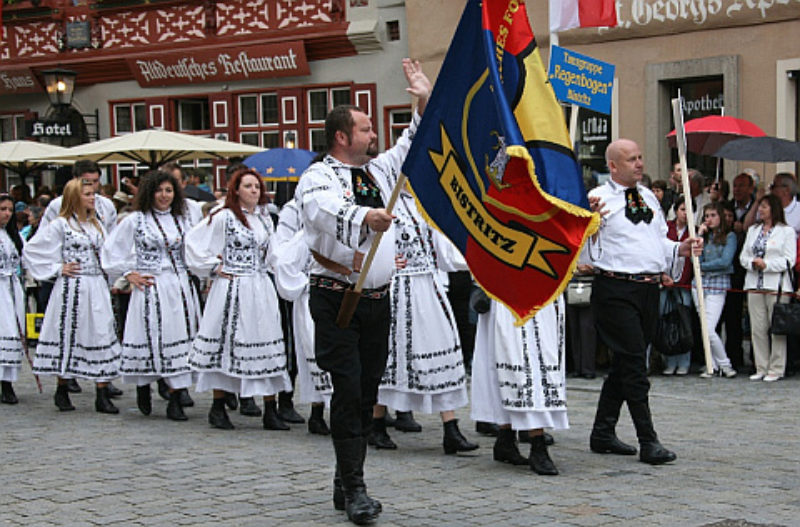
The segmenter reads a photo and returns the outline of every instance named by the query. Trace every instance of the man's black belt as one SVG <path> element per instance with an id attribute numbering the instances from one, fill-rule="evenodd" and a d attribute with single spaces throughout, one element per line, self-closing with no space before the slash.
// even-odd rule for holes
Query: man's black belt
<path id="1" fill-rule="evenodd" d="M 661 284 L 661 273 L 642 273 L 632 274 L 609 271 L 595 268 L 594 274 L 597 275 L 620 280 L 643 283 L 650 283 Z"/>
<path id="2" fill-rule="evenodd" d="M 350 289 L 354 286 L 348 283 L 331 277 L 316 275 L 311 275 L 309 279 L 311 286 L 317 287 L 343 293 L 345 291 Z M 362 297 L 370 299 L 382 299 L 389 293 L 389 285 L 387 284 L 381 287 L 373 289 L 364 289 L 360 292 Z"/>

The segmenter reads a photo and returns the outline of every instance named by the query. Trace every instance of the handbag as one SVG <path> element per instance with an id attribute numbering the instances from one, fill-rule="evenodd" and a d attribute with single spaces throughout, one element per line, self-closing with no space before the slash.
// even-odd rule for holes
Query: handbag
<path id="1" fill-rule="evenodd" d="M 668 288 L 665 311 L 660 317 L 658 322 L 655 339 L 653 343 L 656 349 L 663 355 L 678 355 L 686 352 L 691 349 L 693 342 L 691 315 L 691 307 L 682 303 L 676 291 Z"/>
<path id="2" fill-rule="evenodd" d="M 592 278 L 582 278 L 574 277 L 567 285 L 565 291 L 566 303 L 571 306 L 580 307 L 590 306 L 590 302 L 592 287 Z"/>
<path id="3" fill-rule="evenodd" d="M 780 303 L 782 293 L 783 273 L 782 271 L 779 283 L 778 292 L 778 301 L 773 307 L 773 312 L 771 321 L 770 332 L 774 335 L 800 335 L 800 303 L 794 295 L 790 298 L 789 303 Z M 792 291 L 795 291 L 795 282 L 791 268 L 787 261 L 787 269 L 792 287 Z"/>

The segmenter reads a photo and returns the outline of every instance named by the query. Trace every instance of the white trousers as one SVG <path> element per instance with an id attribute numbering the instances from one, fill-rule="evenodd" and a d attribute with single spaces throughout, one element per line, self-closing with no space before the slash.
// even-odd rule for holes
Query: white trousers
<path id="1" fill-rule="evenodd" d="M 708 294 L 704 294 L 705 316 L 709 337 L 712 359 L 712 366 L 714 370 L 731 367 L 731 362 L 726 353 L 725 348 L 719 335 L 715 329 L 720 318 L 724 307 L 726 294 Z M 698 316 L 703 316 L 699 309 L 697 294 L 696 289 L 692 289 L 692 294 L 695 306 L 697 306 Z"/>

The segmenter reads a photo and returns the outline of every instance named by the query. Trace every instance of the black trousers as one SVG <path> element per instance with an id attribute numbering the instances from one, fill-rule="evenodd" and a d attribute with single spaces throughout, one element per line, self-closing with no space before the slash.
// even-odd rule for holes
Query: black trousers
<path id="1" fill-rule="evenodd" d="M 597 275 L 594 280 L 591 301 L 594 318 L 599 337 L 606 345 L 611 353 L 610 367 L 601 392 L 596 423 L 606 418 L 606 424 L 615 424 L 622 402 L 627 403 L 641 442 L 656 440 L 649 411 L 649 392 L 650 384 L 646 374 L 647 368 L 646 351 L 654 336 L 659 313 L 659 285 L 620 280 Z"/>
<path id="2" fill-rule="evenodd" d="M 578 306 L 567 304 L 566 318 L 567 336 L 567 353 L 572 358 L 573 374 L 581 376 L 593 376 L 596 372 L 597 339 L 593 315 L 590 306 Z"/>
<path id="3" fill-rule="evenodd" d="M 449 286 L 447 295 L 451 305 L 455 318 L 462 350 L 463 359 L 466 371 L 470 373 L 473 357 L 476 329 L 476 325 L 470 322 L 469 304 L 472 287 L 472 279 L 469 271 L 448 272 Z"/>
<path id="4" fill-rule="evenodd" d="M 361 298 L 348 328 L 340 329 L 335 323 L 344 293 L 311 286 L 309 304 L 315 327 L 315 355 L 318 367 L 330 373 L 333 387 L 330 409 L 330 427 L 333 440 L 352 439 L 367 436 L 371 430 L 372 420 L 372 408 L 377 402 L 378 387 L 385 369 L 387 359 L 390 311 L 389 296 L 379 299 Z"/>

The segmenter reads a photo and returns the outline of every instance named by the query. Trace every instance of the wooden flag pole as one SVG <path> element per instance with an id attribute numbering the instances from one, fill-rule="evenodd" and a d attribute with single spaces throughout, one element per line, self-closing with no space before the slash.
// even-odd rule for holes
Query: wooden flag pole
<path id="1" fill-rule="evenodd" d="M 694 216 L 694 207 L 691 195 L 686 156 L 686 142 L 682 107 L 680 98 L 673 98 L 672 107 L 676 133 L 676 142 L 678 149 L 687 218 L 687 226 L 691 237 L 696 235 Z M 692 251 L 691 257 L 693 266 L 701 331 L 707 374 L 713 374 L 713 367 L 709 337 L 709 330 L 705 314 L 704 292 L 702 286 L 702 278 L 699 259 Z"/>
<path id="2" fill-rule="evenodd" d="M 337 316 L 336 325 L 340 328 L 346 328 L 349 324 L 351 320 L 359 301 L 365 280 L 373 261 L 375 254 L 385 232 L 378 232 L 373 240 L 365 259 L 358 279 L 353 289 L 346 290 Z M 406 175 L 401 173 L 394 187 L 388 203 L 385 209 L 388 214 L 391 214 L 399 195 L 406 181 Z"/>

